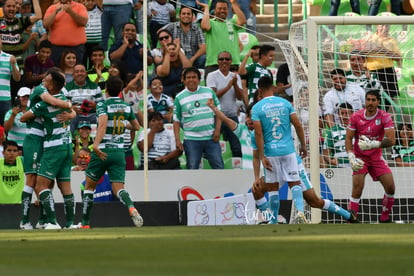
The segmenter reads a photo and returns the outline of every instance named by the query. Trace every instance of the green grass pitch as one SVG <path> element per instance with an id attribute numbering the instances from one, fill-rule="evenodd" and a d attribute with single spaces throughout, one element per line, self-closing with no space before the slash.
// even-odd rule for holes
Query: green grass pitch
<path id="1" fill-rule="evenodd" d="M 353 225 L 349 224 L 322 225 L 278 225 L 199 227 L 173 226 L 169 227 L 117 228 L 100 228 L 76 230 L 37 230 L 31 231 L 0 230 L 0 275 L 284 275 L 414 275 L 414 225 L 406 224 Z"/>

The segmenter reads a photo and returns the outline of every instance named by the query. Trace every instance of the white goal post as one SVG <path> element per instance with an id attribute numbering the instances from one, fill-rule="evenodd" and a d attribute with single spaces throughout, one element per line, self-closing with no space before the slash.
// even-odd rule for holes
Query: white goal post
<path id="1" fill-rule="evenodd" d="M 402 97 L 392 98 L 395 103 L 390 109 L 395 123 L 395 128 L 407 118 L 410 123 L 414 118 L 414 83 L 410 81 L 407 75 L 411 68 L 409 61 L 414 59 L 413 55 L 414 41 L 414 16 L 310 16 L 307 20 L 292 24 L 289 35 L 289 42 L 277 41 L 285 56 L 290 70 L 292 87 L 294 95 L 294 102 L 300 118 L 305 119 L 304 125 L 309 144 L 309 157 L 305 162 L 309 170 L 312 184 L 318 192 L 322 178 L 333 179 L 329 184 L 336 203 L 346 208 L 352 185 L 351 168 L 326 167 L 321 165 L 321 156 L 324 160 L 321 151 L 321 144 L 322 130 L 319 125 L 323 107 L 322 100 L 323 96 L 332 86 L 329 79 L 329 71 L 335 68 L 349 69 L 349 59 L 354 43 L 359 43 L 363 37 L 359 36 L 358 39 L 351 40 L 357 36 L 354 32 L 356 28 L 362 33 L 366 31 L 366 36 L 377 25 L 390 25 L 393 31 L 398 29 L 398 33 L 392 33 L 396 40 L 400 42 L 400 46 L 405 48 L 402 52 L 400 64 L 396 70 L 399 79 L 406 77 L 406 83 L 400 88 L 408 98 L 413 96 L 413 101 Z M 388 159 L 389 163 L 392 170 L 396 184 L 396 202 L 393 209 L 392 216 L 394 221 L 414 221 L 414 185 L 410 186 L 414 178 L 414 168 L 406 168 L 398 167 L 393 159 Z M 364 223 L 377 223 L 377 217 L 381 212 L 381 203 L 383 192 L 382 186 L 377 182 L 373 183 L 367 174 L 365 188 L 361 200 L 359 219 Z M 326 222 L 333 223 L 339 220 L 326 215 L 318 209 L 310 211 L 312 223 Z M 351 28 L 342 28 L 337 26 L 351 26 Z M 405 34 L 405 41 L 399 40 Z M 414 79 L 414 74 L 410 74 Z"/>

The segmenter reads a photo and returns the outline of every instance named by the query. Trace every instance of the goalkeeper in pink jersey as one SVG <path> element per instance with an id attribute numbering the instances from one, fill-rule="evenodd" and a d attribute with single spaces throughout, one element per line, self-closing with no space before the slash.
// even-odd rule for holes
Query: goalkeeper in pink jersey
<path id="1" fill-rule="evenodd" d="M 347 131 L 345 145 L 353 172 L 353 186 L 348 208 L 356 213 L 358 212 L 360 199 L 364 187 L 365 177 L 368 172 L 374 181 L 380 181 L 383 187 L 385 192 L 382 203 L 382 213 L 380 217 L 380 222 L 391 222 L 390 213 L 394 202 L 395 186 L 392 173 L 382 155 L 382 148 L 390 147 L 394 145 L 395 141 L 395 134 L 394 125 L 390 114 L 378 108 L 380 101 L 380 95 L 378 90 L 371 90 L 366 93 L 365 100 L 365 108 L 356 112 L 351 116 L 349 125 Z M 354 144 L 352 144 L 352 140 L 355 136 Z"/>

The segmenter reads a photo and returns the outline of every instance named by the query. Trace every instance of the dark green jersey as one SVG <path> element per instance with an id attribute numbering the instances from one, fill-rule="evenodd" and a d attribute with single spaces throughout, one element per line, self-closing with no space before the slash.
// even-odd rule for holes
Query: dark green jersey
<path id="1" fill-rule="evenodd" d="M 108 116 L 108 120 L 105 134 L 99 146 L 100 149 L 115 149 L 124 150 L 124 136 L 125 128 L 128 122 L 133 120 L 136 118 L 131 106 L 118 97 L 111 97 L 102 102 L 98 102 L 96 109 L 98 118 L 101 116 L 106 115 Z M 99 128 L 99 119 L 98 121 L 98 130 Z"/>

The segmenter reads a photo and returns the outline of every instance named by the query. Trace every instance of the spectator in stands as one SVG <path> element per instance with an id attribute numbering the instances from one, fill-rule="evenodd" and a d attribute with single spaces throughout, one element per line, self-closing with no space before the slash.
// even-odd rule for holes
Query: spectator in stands
<path id="1" fill-rule="evenodd" d="M 129 77 L 129 81 L 125 87 L 122 91 L 122 93 L 121 97 L 125 102 L 129 103 L 132 108 L 133 111 L 136 115 L 140 124 L 143 125 L 142 122 L 143 114 L 142 116 L 143 100 L 143 71 L 139 71 L 135 76 L 131 76 Z"/>
<path id="2" fill-rule="evenodd" d="M 392 148 L 392 153 L 391 158 L 394 160 L 397 167 L 414 167 L 414 133 L 411 124 L 407 123 L 402 123 L 398 125 L 396 133 L 396 144 Z"/>
<path id="3" fill-rule="evenodd" d="M 127 85 L 123 89 L 121 94 L 120 92 L 120 97 L 131 106 L 133 112 L 137 118 L 138 122 L 143 126 L 143 82 L 142 78 L 143 74 L 143 71 L 139 71 L 135 76 L 129 75 L 128 79 L 129 81 Z M 135 166 L 133 153 L 132 148 L 132 144 L 135 138 L 135 132 L 126 129 L 124 135 L 124 143 L 126 166 L 126 170 L 132 170 L 136 169 Z"/>
<path id="4" fill-rule="evenodd" d="M 0 18 L 3 26 L 0 30 L 1 39 L 3 44 L 3 50 L 8 53 L 18 57 L 23 53 L 23 43 L 21 35 L 25 30 L 35 22 L 41 19 L 42 15 L 39 3 L 39 0 L 33 0 L 33 5 L 35 14 L 30 16 L 24 16 L 16 17 L 17 9 L 15 0 L 5 0 L 3 7 L 3 18 Z"/>
<path id="5" fill-rule="evenodd" d="M 86 7 L 82 4 L 71 0 L 59 0 L 59 2 L 50 6 L 46 11 L 43 19 L 45 28 L 49 30 L 49 41 L 53 44 L 52 55 L 51 57 L 56 66 L 60 66 L 60 58 L 63 52 L 69 50 L 73 50 L 76 54 L 77 59 L 80 63 L 82 61 L 85 53 L 85 48 L 86 38 L 85 27 L 88 21 L 88 15 Z"/>
<path id="6" fill-rule="evenodd" d="M 39 20 L 35 22 L 34 23 L 31 29 L 33 33 L 37 33 L 40 41 L 46 40 L 48 35 L 46 30 L 43 25 L 43 20 Z M 16 17 L 27 16 L 31 16 L 35 15 L 32 11 L 32 1 L 30 0 L 24 0 L 20 9 L 20 12 L 16 14 Z M 17 5 L 17 0 L 16 3 Z"/>
<path id="7" fill-rule="evenodd" d="M 181 77 L 183 69 L 191 66 L 191 63 L 185 55 L 181 50 L 180 45 L 180 41 L 177 39 L 175 44 L 174 42 L 167 45 L 167 46 L 162 63 L 155 68 L 156 74 L 161 80 L 163 84 L 164 91 L 163 92 L 170 97 L 175 98 L 176 94 L 182 89 L 181 82 Z"/>
<path id="8" fill-rule="evenodd" d="M 107 79 L 109 76 L 109 67 L 105 66 L 104 62 L 105 58 L 105 53 L 103 48 L 99 46 L 95 46 L 91 51 L 90 59 L 92 64 L 91 68 L 87 71 L 89 79 L 93 82 L 97 83 L 103 92 L 105 88 L 105 83 Z"/>
<path id="9" fill-rule="evenodd" d="M 165 0 L 156 0 L 148 3 L 148 17 L 150 21 L 149 24 L 151 39 L 152 46 L 156 48 L 157 42 L 157 31 L 163 27 L 171 22 L 175 22 L 175 9 L 173 5 Z"/>
<path id="10" fill-rule="evenodd" d="M 101 17 L 103 12 L 102 9 L 102 1 L 92 0 L 81 0 L 85 6 L 87 10 L 88 16 L 88 21 L 85 27 L 86 40 L 85 49 L 85 55 L 84 53 L 83 63 L 88 70 L 91 66 L 90 57 L 91 57 L 92 51 L 95 47 L 99 46 L 102 41 L 102 30 Z"/>
<path id="11" fill-rule="evenodd" d="M 352 105 L 354 112 L 364 108 L 365 104 L 365 92 L 362 88 L 355 84 L 351 84 L 347 83 L 345 76 L 345 72 L 341 69 L 336 68 L 330 72 L 330 76 L 333 84 L 333 87 L 324 95 L 323 100 L 323 106 L 326 124 L 329 128 L 335 125 L 340 123 L 338 116 L 338 109 L 340 104 L 346 102 Z"/>
<path id="12" fill-rule="evenodd" d="M 349 54 L 350 71 L 346 72 L 346 76 L 347 82 L 357 84 L 366 91 L 373 89 L 383 91 L 381 84 L 376 74 L 368 71 L 365 65 L 366 63 L 366 57 L 360 54 L 360 51 L 354 50 Z"/>
<path id="13" fill-rule="evenodd" d="M 102 42 L 101 47 L 106 51 L 110 45 L 108 45 L 111 30 L 113 27 L 113 32 L 115 36 L 115 41 L 119 41 L 123 39 L 123 29 L 125 24 L 129 22 L 132 14 L 132 0 L 103 0 L 103 12 L 101 17 L 102 31 Z"/>
<path id="14" fill-rule="evenodd" d="M 126 65 L 128 74 L 135 74 L 143 70 L 143 46 L 137 39 L 136 26 L 132 23 L 127 23 L 123 25 L 122 34 L 122 38 L 113 44 L 109 51 L 109 55 L 111 60 L 116 59 L 121 59 Z M 147 61 L 150 66 L 153 61 L 152 57 L 149 51 L 148 52 Z"/>
<path id="15" fill-rule="evenodd" d="M 254 35 L 256 34 L 256 0 L 238 0 L 238 2 L 243 13 L 246 19 L 246 32 L 250 33 Z"/>
<path id="16" fill-rule="evenodd" d="M 210 73 L 207 77 L 206 83 L 209 88 L 213 89 L 220 101 L 220 105 L 223 113 L 229 118 L 238 123 L 238 107 L 236 104 L 236 100 L 243 100 L 243 91 L 240 77 L 237 72 L 230 72 L 230 68 L 232 61 L 232 57 L 230 53 L 226 51 L 223 51 L 217 56 L 219 69 Z M 233 157 L 242 157 L 241 145 L 239 139 L 227 125 L 223 124 L 221 126 L 221 130 L 224 140 L 229 141 L 229 142 Z"/>
<path id="17" fill-rule="evenodd" d="M 29 130 L 26 125 L 26 123 L 20 122 L 20 117 L 26 112 L 28 104 L 29 98 L 30 93 L 31 95 L 31 89 L 27 87 L 21 87 L 18 92 L 18 100 L 15 101 L 12 109 L 7 112 L 5 116 L 4 129 L 7 133 L 7 140 L 16 142 L 19 148 L 19 154 L 22 155 L 23 143 L 25 137 Z"/>
<path id="18" fill-rule="evenodd" d="M 168 44 L 173 42 L 173 37 L 171 32 L 165 29 L 160 29 L 158 32 L 158 38 L 160 47 L 158 48 L 153 48 L 151 51 L 155 65 L 161 64 L 163 60 L 164 55 L 167 50 L 166 49 Z M 176 39 L 175 42 L 177 41 Z"/>
<path id="19" fill-rule="evenodd" d="M 2 62 L 0 65 L 1 72 L 0 79 L 2 82 L 2 86 L 0 89 L 0 125 L 3 125 L 6 112 L 12 108 L 11 102 L 11 98 L 10 83 L 11 77 L 16 82 L 20 81 L 21 77 L 20 73 L 15 56 L 9 54 L 4 52 L 2 48 L 2 43 L 0 40 L 0 55 Z"/>
<path id="20" fill-rule="evenodd" d="M 229 3 L 225 0 L 217 0 L 214 11 L 216 18 L 210 19 L 208 4 L 201 3 L 197 0 L 197 4 L 203 8 L 204 14 L 201 24 L 201 28 L 205 31 L 206 45 L 206 52 L 205 77 L 207 77 L 209 73 L 218 69 L 217 59 L 216 58 L 221 51 L 225 50 L 229 51 L 232 56 L 233 61 L 232 64 L 238 66 L 240 63 L 240 58 L 241 46 L 238 35 L 240 28 L 239 26 L 243 26 L 246 21 L 245 17 L 238 4 L 237 0 L 230 0 L 231 6 L 236 16 L 232 19 L 228 21 L 226 19 L 229 12 Z"/>
<path id="21" fill-rule="evenodd" d="M 73 50 L 67 50 L 62 53 L 59 64 L 60 64 L 60 68 L 65 75 L 65 82 L 68 83 L 72 81 L 73 79 L 74 68 L 77 63 L 77 56 L 75 51 Z"/>
<path id="22" fill-rule="evenodd" d="M 368 13 L 368 15 L 373 16 L 377 15 L 382 2 L 382 0 L 373 0 L 368 3 L 370 3 Z M 401 0 L 390 0 L 391 8 L 391 12 L 396 15 L 401 15 Z"/>
<path id="23" fill-rule="evenodd" d="M 259 52 L 259 60 L 257 63 L 253 63 L 246 67 L 240 66 L 239 70 L 239 74 L 243 76 L 243 75 L 247 75 L 248 85 L 248 97 L 249 103 L 253 102 L 253 98 L 254 94 L 257 89 L 257 84 L 259 79 L 263 76 L 268 76 L 273 78 L 272 74 L 267 68 L 273 63 L 275 56 L 275 47 L 268 45 L 261 45 Z"/>
<path id="24" fill-rule="evenodd" d="M 19 63 L 23 64 L 25 59 L 29 56 L 34 54 L 37 52 L 38 48 L 40 42 L 38 33 L 32 31 L 32 24 L 25 29 L 21 35 L 23 44 L 22 51 L 23 49 L 23 53 L 19 56 L 21 60 Z"/>
<path id="25" fill-rule="evenodd" d="M 401 62 L 401 53 L 398 45 L 398 41 L 390 36 L 389 31 L 390 25 L 377 25 L 375 33 L 368 37 L 364 46 L 367 53 L 367 67 L 370 72 L 376 74 L 385 92 L 393 99 L 399 95 L 399 91 L 396 73 L 394 67 L 394 61 Z M 386 108 L 392 104 L 388 101 L 386 101 Z"/>
<path id="26" fill-rule="evenodd" d="M 172 38 L 179 38 L 181 43 L 181 49 L 183 49 L 187 58 L 190 60 L 191 65 L 200 68 L 204 68 L 206 56 L 205 57 L 206 49 L 206 44 L 205 40 L 204 35 L 201 29 L 197 24 L 193 23 L 193 16 L 194 14 L 190 7 L 186 6 L 181 6 L 179 14 L 179 21 L 167 25 L 162 29 L 165 29 L 172 33 Z"/>
<path id="27" fill-rule="evenodd" d="M 179 157 L 182 153 L 182 150 L 176 148 L 176 141 L 173 132 L 164 128 L 164 120 L 162 114 L 156 111 L 148 113 L 148 124 L 149 128 L 147 132 L 148 154 L 148 168 L 151 170 L 161 170 L 180 169 L 180 164 Z M 138 147 L 141 152 L 141 165 L 139 169 L 144 169 L 144 131 L 142 131 L 138 139 Z"/>
<path id="28" fill-rule="evenodd" d="M 85 171 L 89 163 L 91 156 L 91 152 L 89 148 L 90 147 L 83 147 L 78 150 L 78 153 L 75 159 L 75 156 L 74 155 L 75 162 L 74 162 L 76 165 L 72 167 L 72 171 Z"/>
<path id="29" fill-rule="evenodd" d="M 17 143 L 13 141 L 3 141 L 3 152 L 4 158 L 0 158 L 0 204 L 21 204 L 21 196 L 24 184 L 23 156 L 19 156 L 19 152 Z"/>
<path id="30" fill-rule="evenodd" d="M 338 110 L 339 124 L 336 124 L 332 127 L 327 130 L 323 141 L 323 157 L 327 165 L 331 167 L 350 167 L 349 161 L 347 153 L 345 149 L 345 140 L 347 127 L 349 123 L 349 119 L 353 112 L 352 105 L 346 102 L 340 104 Z"/>
<path id="31" fill-rule="evenodd" d="M 216 95 L 212 89 L 203 86 L 199 86 L 201 75 L 198 69 L 193 66 L 184 70 L 183 77 L 185 89 L 177 95 L 174 101 L 174 132 L 177 148 L 178 150 L 185 151 L 187 163 L 187 169 L 198 169 L 203 155 L 206 158 L 213 169 L 223 169 L 224 167 L 221 152 L 221 148 L 219 143 L 221 122 L 218 118 L 215 118 L 214 113 L 206 104 L 208 99 L 212 98 L 216 106 L 220 109 L 220 103 Z M 184 133 L 184 140 L 182 144 L 180 138 L 180 127 L 182 126 Z"/>
<path id="32" fill-rule="evenodd" d="M 338 10 L 341 4 L 341 0 L 331 0 L 331 7 L 329 12 L 329 16 L 337 16 L 338 14 Z M 360 7 L 359 0 L 351 0 L 349 1 L 352 11 L 353 12 L 359 14 L 360 14 Z"/>
<path id="33" fill-rule="evenodd" d="M 92 136 L 91 137 L 92 128 L 91 124 L 87 121 L 80 121 L 77 127 L 77 133 L 72 141 L 73 151 L 73 155 L 72 159 L 75 164 L 81 149 L 87 148 L 90 151 L 94 150 L 92 148 L 94 140 Z"/>
<path id="34" fill-rule="evenodd" d="M 138 34 L 143 35 L 144 32 L 143 27 L 144 18 L 143 17 L 143 0 L 133 0 L 134 7 L 133 8 L 135 12 L 135 20 L 137 31 Z M 150 45 L 149 46 L 150 48 Z"/>
<path id="35" fill-rule="evenodd" d="M 116 59 L 115 60 L 111 60 L 111 62 L 110 66 L 108 70 L 109 76 L 116 76 L 120 77 L 124 84 L 127 83 L 128 83 L 128 78 L 127 68 L 125 64 L 122 60 Z"/>
<path id="36" fill-rule="evenodd" d="M 31 88 L 40 84 L 45 76 L 48 69 L 54 66 L 53 62 L 50 58 L 52 50 L 52 44 L 47 40 L 40 41 L 38 53 L 27 57 L 24 63 L 24 69 L 25 83 L 27 87 Z"/>
<path id="37" fill-rule="evenodd" d="M 161 79 L 157 77 L 151 79 L 149 84 L 149 88 L 151 92 L 148 96 L 148 112 L 157 112 L 161 113 L 162 117 L 163 117 L 164 123 L 171 123 L 172 121 L 173 110 L 174 104 L 172 98 L 167 95 L 163 92 L 163 87 Z"/>
<path id="38" fill-rule="evenodd" d="M 104 100 L 102 92 L 99 86 L 95 83 L 89 80 L 84 64 L 78 64 L 74 66 L 74 79 L 70 82 L 65 85 L 66 90 L 64 95 L 73 103 L 73 109 L 77 115 L 71 122 L 71 129 L 73 134 L 80 121 L 87 122 L 95 124 L 97 123 L 96 118 L 96 105 Z"/>
<path id="39" fill-rule="evenodd" d="M 291 81 L 289 68 L 287 63 L 282 63 L 278 68 L 276 78 L 276 85 L 281 88 L 279 91 L 280 92 L 282 96 L 286 96 L 290 98 L 291 99 L 293 98 L 293 93 Z M 292 102 L 291 100 L 289 101 Z"/>

